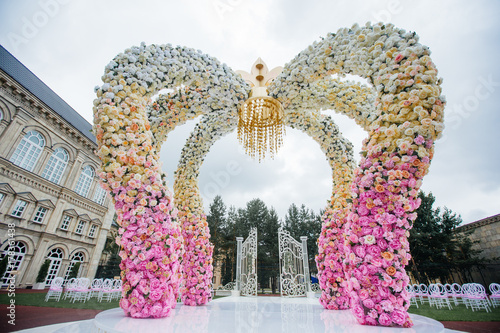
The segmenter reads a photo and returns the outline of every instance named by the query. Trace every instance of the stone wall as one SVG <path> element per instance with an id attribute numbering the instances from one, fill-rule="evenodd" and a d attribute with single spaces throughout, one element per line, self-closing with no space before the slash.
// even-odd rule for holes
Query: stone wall
<path id="1" fill-rule="evenodd" d="M 481 257 L 488 260 L 493 260 L 491 263 L 487 264 L 485 268 L 473 272 L 472 275 L 474 282 L 482 283 L 487 289 L 490 283 L 500 283 L 500 214 L 492 216 L 457 228 L 455 232 L 470 232 L 469 237 L 473 242 L 478 241 L 473 247 L 475 249 L 481 250 Z"/>

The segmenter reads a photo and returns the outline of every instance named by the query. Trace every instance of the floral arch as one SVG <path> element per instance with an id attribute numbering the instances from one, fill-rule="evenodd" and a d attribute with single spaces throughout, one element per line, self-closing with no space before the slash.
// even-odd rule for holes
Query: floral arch
<path id="1" fill-rule="evenodd" d="M 412 325 L 407 312 L 408 296 L 404 289 L 409 281 L 404 269 L 410 257 L 407 239 L 418 206 L 417 191 L 432 159 L 434 141 L 442 132 L 444 101 L 429 50 L 419 44 L 417 35 L 388 25 L 369 25 L 342 29 L 313 44 L 288 63 L 281 74 L 268 86 L 269 95 L 280 101 L 286 112 L 286 124 L 303 130 L 319 142 L 333 169 L 333 193 L 329 207 L 324 216 L 317 260 L 322 290 L 321 303 L 329 309 L 350 308 L 361 324 L 408 327 Z M 208 291 L 212 273 L 211 269 L 212 252 L 197 183 L 198 172 L 204 156 L 213 142 L 236 127 L 238 108 L 247 98 L 251 87 L 229 68 L 199 51 L 168 45 L 143 45 L 125 50 L 107 65 L 102 86 L 96 89 L 98 98 L 94 102 L 94 124 L 102 166 L 100 174 L 103 186 L 112 196 L 118 216 L 122 263 L 123 297 L 119 305 L 132 317 L 163 317 L 168 315 L 175 303 L 182 282 L 183 303 L 190 305 L 204 304 L 209 300 Z M 174 186 L 177 210 L 160 169 L 159 150 L 168 133 L 178 125 L 199 115 L 204 115 L 184 147 Z M 341 138 L 335 125 L 318 110 L 331 107 L 355 120 L 369 134 L 363 145 L 361 162 L 354 172 L 350 144 Z M 331 79 L 332 74 L 353 74 L 367 79 L 373 87 Z M 176 88 L 152 101 L 153 97 L 164 88 Z"/>

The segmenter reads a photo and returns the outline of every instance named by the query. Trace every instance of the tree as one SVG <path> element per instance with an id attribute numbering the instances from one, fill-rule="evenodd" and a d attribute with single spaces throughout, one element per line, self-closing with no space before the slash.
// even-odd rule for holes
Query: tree
<path id="1" fill-rule="evenodd" d="M 78 262 L 75 262 L 71 269 L 71 270 L 68 276 L 68 280 L 73 278 L 77 278 L 80 267 L 81 266 L 81 262 L 77 261 Z"/>
<path id="2" fill-rule="evenodd" d="M 96 278 L 113 278 L 120 275 L 120 265 L 121 259 L 119 255 L 115 253 L 111 254 L 106 264 L 101 267 L 103 268 L 96 273 Z"/>
<path id="3" fill-rule="evenodd" d="M 262 247 L 262 251 L 260 251 L 260 261 L 262 269 L 257 273 L 262 276 L 261 285 L 268 285 L 272 289 L 272 293 L 276 295 L 277 285 L 277 280 L 279 273 L 279 254 L 278 233 L 280 226 L 279 218 L 275 209 L 271 207 L 267 216 L 262 226 L 259 236 L 261 240 L 259 243 Z"/>
<path id="4" fill-rule="evenodd" d="M 1 279 L 4 275 L 7 269 L 8 263 L 8 256 L 6 255 L 4 255 L 0 262 L 0 277 Z"/>
<path id="5" fill-rule="evenodd" d="M 466 236 L 468 234 L 458 233 L 454 230 L 462 223 L 461 217 L 445 207 L 442 212 L 440 208 L 433 209 L 435 198 L 432 193 L 426 194 L 421 191 L 418 196 L 421 200 L 421 204 L 417 211 L 417 216 L 413 228 L 410 232 L 409 242 L 412 259 L 410 263 L 410 267 L 418 281 L 428 283 L 432 280 L 439 279 L 443 282 L 447 280 L 451 272 L 455 271 L 464 274 L 475 266 L 483 265 L 484 260 L 477 257 L 481 251 L 472 250 L 473 242 Z"/>
<path id="6" fill-rule="evenodd" d="M 238 214 L 235 207 L 231 206 L 228 211 L 224 231 L 225 243 L 225 255 L 221 265 L 222 281 L 223 285 L 236 280 L 236 239 L 237 235 L 236 231 L 236 227 L 238 220 Z"/>
<path id="7" fill-rule="evenodd" d="M 209 213 L 207 216 L 207 222 L 210 230 L 211 242 L 214 246 L 214 252 L 213 257 L 218 259 L 221 253 L 224 253 L 226 236 L 225 238 L 226 212 L 226 207 L 222 200 L 221 196 L 217 195 L 214 199 L 214 201 L 210 204 L 209 209 Z"/>
<path id="8" fill-rule="evenodd" d="M 314 258 L 318 252 L 317 242 L 321 229 L 322 222 L 321 218 L 322 212 L 320 215 L 316 215 L 312 210 L 308 209 L 303 203 L 299 209 L 296 205 L 292 203 L 288 210 L 287 214 L 285 216 L 285 229 L 291 233 L 289 234 L 299 242 L 301 236 L 307 236 L 307 244 L 310 273 L 316 273 L 317 269 Z"/>
<path id="9" fill-rule="evenodd" d="M 44 282 L 47 276 L 49 268 L 51 261 L 48 259 L 46 259 L 40 268 L 36 280 L 37 283 L 41 283 Z"/>

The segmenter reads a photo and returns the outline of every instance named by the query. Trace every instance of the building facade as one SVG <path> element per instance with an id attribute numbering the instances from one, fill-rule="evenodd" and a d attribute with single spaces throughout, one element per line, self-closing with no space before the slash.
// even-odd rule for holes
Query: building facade
<path id="1" fill-rule="evenodd" d="M 480 257 L 485 259 L 484 267 L 478 267 L 474 270 L 470 272 L 471 276 L 473 282 L 480 283 L 487 287 L 492 283 L 500 283 L 500 214 L 497 214 L 459 227 L 455 229 L 455 232 L 460 233 L 466 233 L 473 243 L 472 249 L 481 251 Z"/>
<path id="2" fill-rule="evenodd" d="M 67 277 L 74 263 L 80 262 L 79 276 L 93 278 L 97 267 L 114 214 L 111 201 L 104 190 L 99 185 L 97 171 L 100 162 L 94 152 L 97 148 L 96 140 L 91 131 L 92 126 L 4 48 L 0 46 L 0 255 L 8 258 L 8 265 L 0 277 L 2 286 L 15 279 L 16 287 L 30 287 L 34 285 L 41 266 L 47 260 L 51 261 L 45 281 L 47 286 L 55 276 Z"/>

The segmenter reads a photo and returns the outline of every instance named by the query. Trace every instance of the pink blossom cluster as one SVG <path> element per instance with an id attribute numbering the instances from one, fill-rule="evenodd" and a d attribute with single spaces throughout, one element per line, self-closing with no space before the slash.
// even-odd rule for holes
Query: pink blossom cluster
<path id="1" fill-rule="evenodd" d="M 137 188 L 129 187 L 118 187 L 112 190 L 115 200 L 115 206 L 119 218 L 118 222 L 121 226 L 119 231 L 120 235 L 117 241 L 121 247 L 120 256 L 122 260 L 120 266 L 123 285 L 120 306 L 127 315 L 135 318 L 166 317 L 175 306 L 182 275 L 179 258 L 182 254 L 182 242 L 179 224 L 173 220 L 176 214 L 171 202 L 171 197 L 162 190 L 154 191 L 148 186 L 142 185 Z M 134 198 L 128 195 L 134 193 Z M 147 192 L 146 188 L 152 190 Z"/>
<path id="2" fill-rule="evenodd" d="M 182 225 L 182 234 L 184 241 L 183 274 L 183 283 L 181 289 L 181 296 L 184 304 L 192 306 L 203 305 L 207 303 L 211 300 L 211 295 L 213 271 L 212 261 L 213 247 L 209 240 L 210 234 L 205 214 L 192 214 L 187 206 L 184 209 L 179 211 L 179 218 Z"/>
<path id="3" fill-rule="evenodd" d="M 409 281 L 405 268 L 411 258 L 408 240 L 409 232 L 416 217 L 415 210 L 420 206 L 420 200 L 417 196 L 422 177 L 426 174 L 430 161 L 428 156 L 420 157 L 414 149 L 391 153 L 383 152 L 376 146 L 370 148 L 366 157 L 361 160 L 359 168 L 355 170 L 355 179 L 353 185 L 353 210 L 347 217 L 346 229 L 347 235 L 344 248 L 346 259 L 346 276 L 348 283 L 351 310 L 361 324 L 374 325 L 410 327 L 413 325 L 407 311 L 409 305 L 409 296 L 405 289 Z M 433 143 L 430 139 L 426 141 L 422 136 L 416 135 L 413 144 L 432 150 Z"/>
<path id="4" fill-rule="evenodd" d="M 318 241 L 318 254 L 316 257 L 316 261 L 318 269 L 318 278 L 322 293 L 320 297 L 320 302 L 326 309 L 335 310 L 343 310 L 349 308 L 349 299 L 347 289 L 347 282 L 345 278 L 344 249 L 343 251 L 345 235 L 344 226 L 346 218 L 345 210 L 333 210 L 333 208 L 328 208 L 322 217 L 322 229 Z"/>

